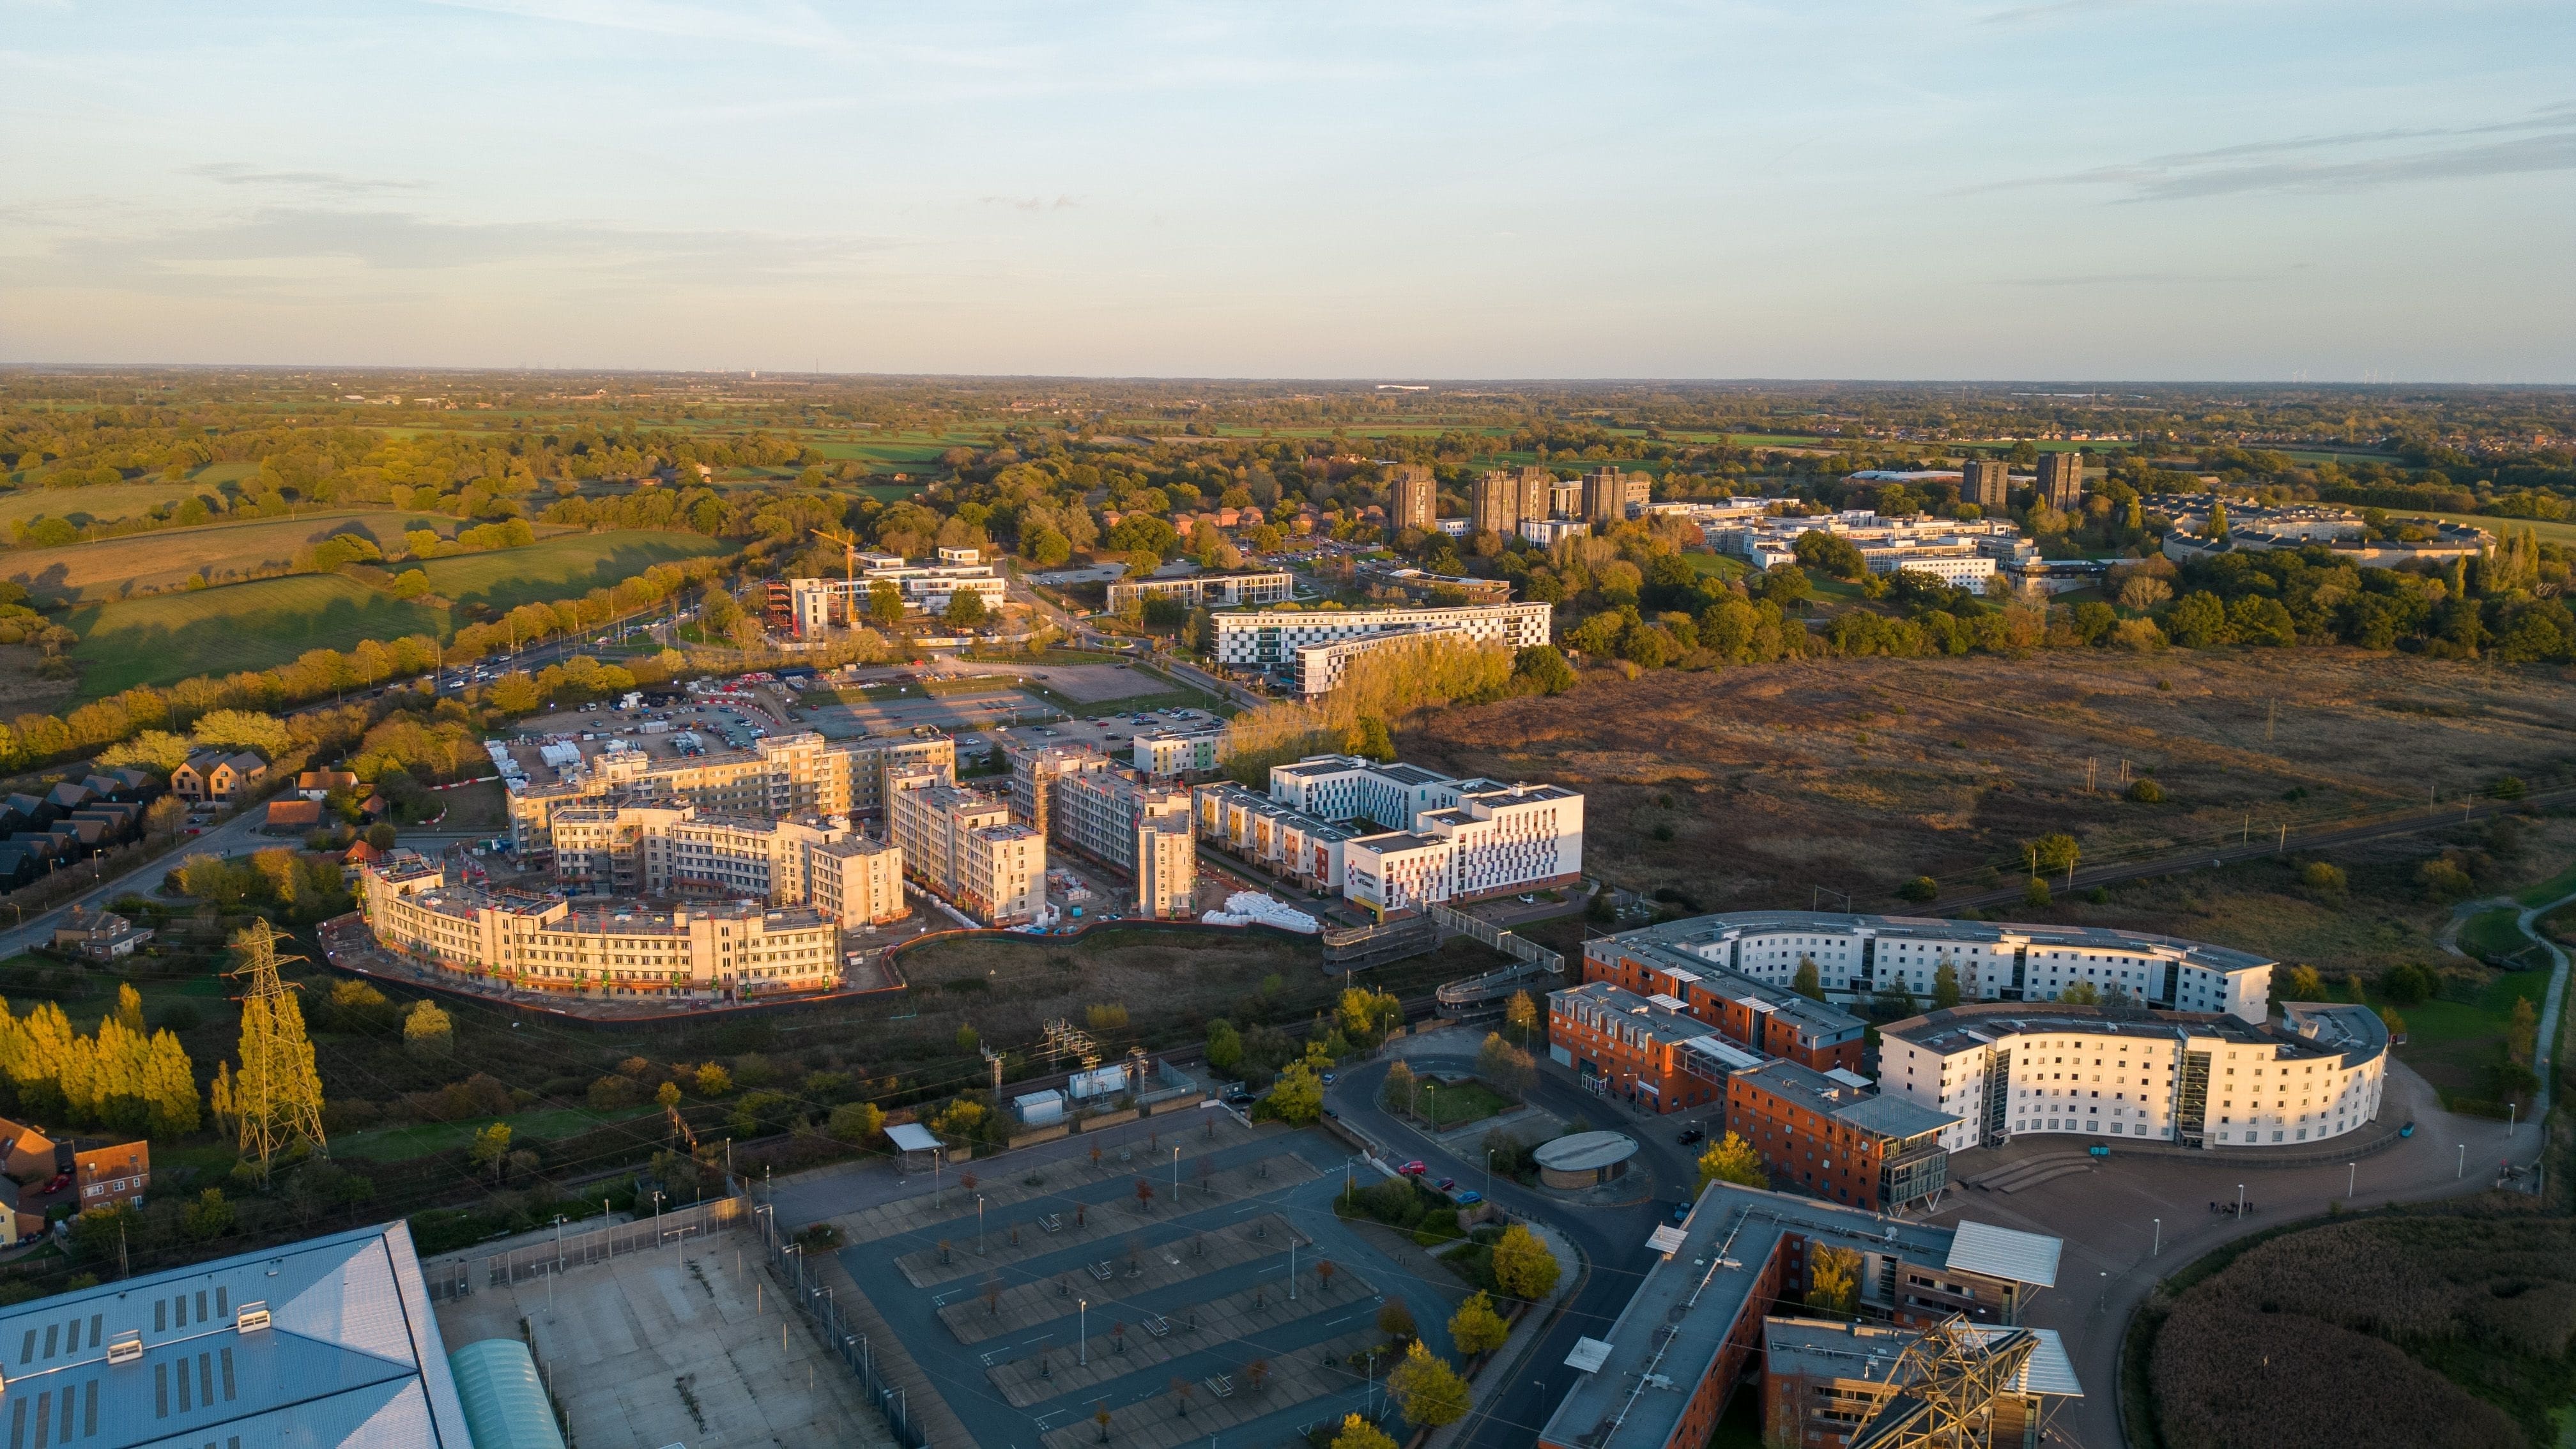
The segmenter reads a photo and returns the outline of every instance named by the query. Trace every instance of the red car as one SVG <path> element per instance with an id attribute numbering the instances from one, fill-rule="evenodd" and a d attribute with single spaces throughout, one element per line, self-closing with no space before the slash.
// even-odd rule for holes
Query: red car
<path id="1" fill-rule="evenodd" d="M 1403 1176 L 1420 1177 L 1427 1173 L 1427 1166 L 1422 1160 L 1414 1160 L 1403 1164 L 1398 1170 Z"/>
<path id="2" fill-rule="evenodd" d="M 67 1189 L 73 1183 L 73 1174 L 67 1172 L 59 1174 L 45 1185 L 38 1195 L 49 1195 Z"/>

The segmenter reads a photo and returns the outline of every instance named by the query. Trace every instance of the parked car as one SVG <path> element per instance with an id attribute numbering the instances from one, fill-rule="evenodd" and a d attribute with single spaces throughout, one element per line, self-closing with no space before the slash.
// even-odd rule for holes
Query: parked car
<path id="1" fill-rule="evenodd" d="M 1328 1071 L 1321 1074 L 1320 1080 L 1323 1084 L 1328 1085 L 1332 1084 L 1336 1079 L 1335 1074 Z"/>
<path id="2" fill-rule="evenodd" d="M 1698 1128 L 1689 1128 L 1679 1134 L 1677 1141 L 1680 1145 L 1688 1146 L 1704 1140 L 1705 1132 Z"/>
<path id="3" fill-rule="evenodd" d="M 1401 1175 L 1413 1177 L 1420 1177 L 1427 1173 L 1427 1166 L 1422 1160 L 1413 1160 L 1402 1165 L 1398 1170 Z"/>
<path id="4" fill-rule="evenodd" d="M 1678 1225 L 1685 1221 L 1691 1211 L 1692 1205 L 1689 1201 L 1675 1204 L 1671 1216 L 1671 1223 Z"/>
<path id="5" fill-rule="evenodd" d="M 1444 1177 L 1435 1184 L 1435 1190 L 1445 1195 L 1450 1194 L 1456 1186 L 1454 1178 Z"/>
<path id="6" fill-rule="evenodd" d="M 1477 1190 L 1469 1189 L 1456 1194 L 1453 1200 L 1460 1207 L 1472 1206 L 1483 1201 L 1481 1193 Z"/>

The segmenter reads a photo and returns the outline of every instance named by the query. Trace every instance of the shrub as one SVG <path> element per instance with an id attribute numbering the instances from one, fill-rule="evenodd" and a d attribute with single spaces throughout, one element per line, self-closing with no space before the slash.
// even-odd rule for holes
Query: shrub
<path id="1" fill-rule="evenodd" d="M 1929 902 L 1938 898 L 1939 884 L 1929 874 L 1916 877 L 1899 889 L 1898 894 L 1902 899 L 1914 902 Z"/>
<path id="2" fill-rule="evenodd" d="M 2166 798 L 2165 790 L 2154 779 L 2141 777 L 2132 783 L 2126 793 L 2128 799 L 2134 802 L 2146 804 L 2161 804 Z"/>

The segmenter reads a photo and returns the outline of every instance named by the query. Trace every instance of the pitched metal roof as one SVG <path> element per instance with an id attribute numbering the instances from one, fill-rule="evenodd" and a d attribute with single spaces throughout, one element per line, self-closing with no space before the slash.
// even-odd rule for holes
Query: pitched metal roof
<path id="1" fill-rule="evenodd" d="M 474 1449 L 405 1223 L 397 1222 L 0 1308 L 0 1367 L 7 1375 L 6 1413 L 10 1439 L 50 1423 L 55 1443 L 71 1439 L 103 1449 L 185 1442 Z"/>

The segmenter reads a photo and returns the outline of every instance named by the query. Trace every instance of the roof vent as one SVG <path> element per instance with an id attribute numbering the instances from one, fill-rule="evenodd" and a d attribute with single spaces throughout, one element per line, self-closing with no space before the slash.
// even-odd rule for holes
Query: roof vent
<path id="1" fill-rule="evenodd" d="M 271 1326 L 272 1316 L 267 1304 L 263 1300 L 243 1304 L 237 1315 L 236 1324 L 237 1332 L 245 1334 L 267 1330 Z"/>
<path id="2" fill-rule="evenodd" d="M 107 1361 L 112 1365 L 119 1365 L 140 1359 L 145 1351 L 140 1329 L 126 1331 L 107 1345 Z"/>

